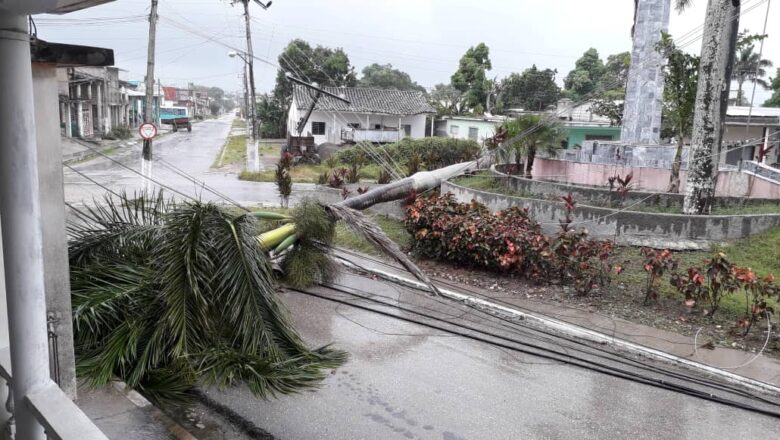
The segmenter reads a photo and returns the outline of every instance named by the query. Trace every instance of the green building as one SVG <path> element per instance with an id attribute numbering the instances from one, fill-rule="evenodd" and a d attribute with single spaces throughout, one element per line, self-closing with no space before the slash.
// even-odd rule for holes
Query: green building
<path id="1" fill-rule="evenodd" d="M 620 139 L 621 130 L 621 126 L 610 126 L 609 123 L 574 121 L 563 122 L 564 127 L 567 132 L 567 139 L 562 147 L 567 148 L 574 148 L 581 147 L 584 141 L 598 140 L 601 141 L 616 141 Z"/>

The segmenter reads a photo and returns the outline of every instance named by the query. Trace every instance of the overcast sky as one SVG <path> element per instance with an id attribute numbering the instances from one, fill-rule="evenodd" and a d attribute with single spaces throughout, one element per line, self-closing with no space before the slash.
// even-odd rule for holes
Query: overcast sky
<path id="1" fill-rule="evenodd" d="M 280 51 L 293 38 L 302 38 L 314 44 L 344 48 L 358 72 L 370 63 L 388 63 L 409 73 L 414 80 L 426 87 L 448 81 L 465 49 L 482 41 L 490 47 L 493 69 L 488 75 L 499 78 L 532 66 L 557 69 L 559 84 L 582 53 L 590 47 L 595 47 L 602 57 L 631 49 L 630 31 L 633 18 L 633 0 L 274 0 L 271 8 L 263 10 L 254 3 L 251 7 L 254 54 L 275 64 Z M 225 0 L 160 0 L 157 42 L 157 76 L 167 85 L 185 85 L 189 82 L 218 86 L 231 91 L 240 91 L 241 60 L 228 57 L 225 45 L 241 49 L 245 47 L 242 7 Z M 148 14 L 150 0 L 119 0 L 64 16 L 38 15 L 38 36 L 49 41 L 106 47 L 115 50 L 116 66 L 128 70 L 131 79 L 142 79 L 145 73 L 148 27 L 143 15 Z M 677 38 L 687 34 L 699 37 L 707 0 L 694 0 L 694 6 L 681 14 L 672 11 L 670 31 Z M 772 35 L 772 29 L 780 29 L 780 5 L 776 4 L 770 12 L 764 56 L 780 65 L 780 35 Z M 743 0 L 743 11 L 756 7 L 742 16 L 741 27 L 758 33 L 763 27 L 767 0 Z M 256 61 L 256 86 L 259 94 L 273 88 L 275 68 Z M 770 94 L 758 88 L 756 102 L 761 104 Z M 699 53 L 701 43 L 699 38 L 685 48 Z"/>

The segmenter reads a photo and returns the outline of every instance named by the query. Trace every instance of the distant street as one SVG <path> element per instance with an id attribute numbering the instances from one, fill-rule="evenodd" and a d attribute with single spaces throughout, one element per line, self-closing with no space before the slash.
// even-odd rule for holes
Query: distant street
<path id="1" fill-rule="evenodd" d="M 236 174 L 210 169 L 229 133 L 233 115 L 229 114 L 217 119 L 194 124 L 192 132 L 183 131 L 167 134 L 154 142 L 153 179 L 187 195 L 207 201 L 221 201 L 222 199 L 183 175 L 188 175 L 236 201 L 243 203 L 279 204 L 275 183 L 246 182 L 238 180 Z M 143 177 L 106 158 L 98 158 L 72 166 L 82 173 L 114 191 L 124 190 L 130 193 L 143 188 Z M 64 167 L 66 201 L 71 203 L 88 202 L 94 197 L 100 197 L 106 190 L 69 169 Z M 110 157 L 135 171 L 141 171 L 141 147 L 138 145 L 114 154 Z M 314 186 L 309 184 L 295 184 L 294 198 L 301 197 L 313 190 Z"/>

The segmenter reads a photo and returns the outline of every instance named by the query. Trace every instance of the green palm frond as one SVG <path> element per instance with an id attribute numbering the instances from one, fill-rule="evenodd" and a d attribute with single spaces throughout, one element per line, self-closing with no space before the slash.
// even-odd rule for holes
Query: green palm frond
<path id="1" fill-rule="evenodd" d="M 107 198 L 93 207 L 85 209 L 70 227 L 70 255 L 75 335 L 79 372 L 96 384 L 104 383 L 117 376 L 154 398 L 179 398 L 203 374 L 218 379 L 214 382 L 225 383 L 225 377 L 245 382 L 261 397 L 312 387 L 323 377 L 323 369 L 339 365 L 345 358 L 345 353 L 328 349 L 309 350 L 294 329 L 286 310 L 278 300 L 268 258 L 256 239 L 258 222 L 250 215 L 237 215 L 209 203 L 170 203 L 160 195 L 152 197 L 142 195 Z M 219 362 L 212 356 L 216 346 L 229 363 Z"/>

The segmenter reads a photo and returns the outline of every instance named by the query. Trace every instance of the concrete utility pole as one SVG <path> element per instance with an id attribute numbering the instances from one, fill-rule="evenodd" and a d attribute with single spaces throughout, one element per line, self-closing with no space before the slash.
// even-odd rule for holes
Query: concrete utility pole
<path id="1" fill-rule="evenodd" d="M 703 36 L 694 119 L 686 180 L 686 188 L 683 209 L 684 214 L 709 214 L 714 194 L 725 118 L 727 109 L 733 65 L 739 28 L 740 0 L 709 0 L 707 10 Z"/>
<path id="2" fill-rule="evenodd" d="M 151 9 L 149 17 L 149 33 L 147 63 L 144 118 L 144 123 L 154 123 L 153 112 L 154 84 L 155 85 L 154 75 L 155 59 L 155 47 L 158 0 L 151 0 Z M 142 153 L 142 174 L 147 177 L 151 178 L 152 172 L 153 140 L 149 139 L 144 141 Z M 148 189 L 150 186 L 146 178 L 143 186 Z"/>
<path id="3" fill-rule="evenodd" d="M 250 102 L 249 114 L 251 119 L 251 138 L 254 142 L 257 132 L 255 86 L 253 64 L 253 51 L 251 39 L 251 34 L 249 8 L 248 6 L 249 0 L 242 0 L 244 8 L 244 14 L 246 30 L 247 50 L 247 56 L 246 61 L 249 73 L 249 93 L 251 101 Z"/>
<path id="4" fill-rule="evenodd" d="M 637 0 L 635 7 L 635 20 L 633 30 L 633 46 L 627 84 L 620 142 L 628 144 L 659 144 L 660 140 L 663 90 L 664 86 L 663 65 L 663 57 L 656 50 L 656 44 L 660 41 L 661 33 L 668 31 L 671 7 L 671 0 Z"/>

